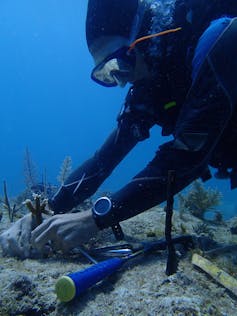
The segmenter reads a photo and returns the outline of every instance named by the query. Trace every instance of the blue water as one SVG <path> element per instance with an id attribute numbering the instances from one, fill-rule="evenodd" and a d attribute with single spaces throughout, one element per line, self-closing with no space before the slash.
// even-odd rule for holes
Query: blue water
<path id="1" fill-rule="evenodd" d="M 52 183 L 57 183 L 56 179 L 62 162 L 65 156 L 71 156 L 75 167 L 91 156 L 94 152 L 103 142 L 116 124 L 116 117 L 120 110 L 127 90 L 118 88 L 108 89 L 98 86 L 90 80 L 90 74 L 93 64 L 92 59 L 88 52 L 85 37 L 85 21 L 87 1 L 63 0 L 40 0 L 36 1 L 28 0 L 0 0 L 0 103 L 1 107 L 0 122 L 0 133 L 1 137 L 0 148 L 1 161 L 0 168 L 0 181 L 7 180 L 9 195 L 16 195 L 24 189 L 24 159 L 26 147 L 30 150 L 32 159 L 38 166 L 39 179 L 46 168 L 48 181 Z M 152 131 L 150 139 L 139 145 L 120 165 L 103 185 L 99 192 L 117 190 L 152 159 L 158 146 L 167 139 L 160 137 L 160 129 L 156 126 Z M 212 180 L 207 183 L 208 186 L 218 187 L 224 194 L 223 204 L 220 208 L 226 217 L 232 216 L 236 210 L 237 203 L 235 198 L 236 192 L 229 192 L 229 183 Z"/>

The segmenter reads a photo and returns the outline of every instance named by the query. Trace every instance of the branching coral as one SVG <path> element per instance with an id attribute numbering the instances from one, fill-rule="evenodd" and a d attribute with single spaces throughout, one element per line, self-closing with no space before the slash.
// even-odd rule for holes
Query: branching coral
<path id="1" fill-rule="evenodd" d="M 202 235 L 203 234 L 209 236 L 210 238 L 214 238 L 214 235 L 211 229 L 207 224 L 208 223 L 199 223 L 193 227 L 194 232 L 198 235 Z"/>
<path id="2" fill-rule="evenodd" d="M 221 198 L 222 197 L 221 193 L 217 190 L 211 189 L 212 188 L 205 189 L 205 188 L 201 182 L 202 181 L 196 180 L 198 181 L 194 181 L 189 192 L 185 195 L 181 194 L 179 194 L 179 206 L 181 214 L 184 211 L 188 211 L 193 215 L 203 220 L 204 218 L 205 213 L 212 210 L 217 206 L 220 204 Z"/>
<path id="3" fill-rule="evenodd" d="M 47 206 L 48 202 L 47 199 L 43 199 L 41 202 L 41 195 L 37 194 L 33 194 L 33 197 L 34 201 L 30 200 L 31 199 L 26 199 L 24 202 L 25 205 L 36 219 L 36 224 L 37 226 L 41 224 L 42 222 L 42 213 L 50 215 L 52 215 L 52 214 L 48 209 L 47 211 Z"/>
<path id="4" fill-rule="evenodd" d="M 25 151 L 24 168 L 24 173 L 26 186 L 29 191 L 30 191 L 32 186 L 36 185 L 38 181 L 37 180 L 37 170 L 36 166 L 31 157 L 30 151 L 27 147 Z"/>
<path id="5" fill-rule="evenodd" d="M 22 206 L 18 207 L 14 202 L 13 207 L 11 204 L 9 200 L 7 192 L 7 188 L 6 181 L 3 182 L 4 199 L 2 201 L 1 199 L 1 204 L 2 204 L 4 209 L 7 211 L 10 221 L 11 222 L 15 221 L 14 220 L 14 217 L 17 212 L 22 208 Z"/>
<path id="6" fill-rule="evenodd" d="M 60 183 L 63 184 L 70 173 L 72 168 L 72 160 L 70 156 L 66 156 L 61 166 L 60 171 L 60 172 L 57 178 Z"/>

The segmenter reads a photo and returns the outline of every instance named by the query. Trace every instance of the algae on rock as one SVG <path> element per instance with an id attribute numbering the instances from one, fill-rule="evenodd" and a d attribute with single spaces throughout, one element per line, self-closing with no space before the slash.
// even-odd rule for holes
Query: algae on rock
<path id="1" fill-rule="evenodd" d="M 187 194 L 185 195 L 181 193 L 178 195 L 179 199 L 179 206 L 181 215 L 184 211 L 189 211 L 192 215 L 197 217 L 198 218 L 203 220 L 206 212 L 209 211 L 213 211 L 220 203 L 222 195 L 221 194 L 218 190 L 213 189 L 209 188 L 206 189 L 202 183 L 198 180 L 197 180 L 192 183 L 191 188 Z M 221 218 L 221 216 L 216 215 L 215 218 Z M 217 213 L 217 211 L 214 212 Z"/>

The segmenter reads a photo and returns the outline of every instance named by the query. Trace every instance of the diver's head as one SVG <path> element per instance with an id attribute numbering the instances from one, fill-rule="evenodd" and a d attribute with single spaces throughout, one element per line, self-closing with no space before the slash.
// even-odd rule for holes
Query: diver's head
<path id="1" fill-rule="evenodd" d="M 88 0 L 88 7 L 86 25 L 86 34 L 88 47 L 90 52 L 94 59 L 95 65 L 91 75 L 92 79 L 100 84 L 109 87 L 118 86 L 123 86 L 128 82 L 136 81 L 138 76 L 141 76 L 141 71 L 136 71 L 141 62 L 141 59 L 137 50 L 129 50 L 129 46 L 135 39 L 140 29 L 145 8 L 144 1 L 142 0 Z"/>

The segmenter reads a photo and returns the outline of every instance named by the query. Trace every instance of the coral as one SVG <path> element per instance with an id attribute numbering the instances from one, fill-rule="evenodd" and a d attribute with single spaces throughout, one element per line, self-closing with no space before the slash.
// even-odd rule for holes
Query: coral
<path id="1" fill-rule="evenodd" d="M 10 285 L 10 289 L 17 293 L 17 298 L 18 300 L 23 297 L 27 295 L 31 295 L 33 290 L 35 287 L 35 285 L 30 278 L 26 275 L 19 275 Z"/>
<path id="2" fill-rule="evenodd" d="M 44 196 L 44 198 L 49 198 L 54 194 L 57 189 L 57 187 L 48 183 L 47 179 L 47 175 L 46 168 L 41 172 L 41 181 L 38 180 L 38 174 L 37 170 L 38 170 L 37 166 L 33 161 L 29 151 L 27 147 L 25 151 L 24 164 L 24 173 L 26 188 L 25 192 L 23 192 L 23 195 L 31 196 L 32 192 L 38 194 L 40 194 Z"/>
<path id="3" fill-rule="evenodd" d="M 234 217 L 232 220 L 231 224 L 230 229 L 231 234 L 236 235 L 237 235 L 237 217 Z"/>
<path id="4" fill-rule="evenodd" d="M 142 256 L 134 260 L 128 268 L 120 271 L 111 279 L 92 288 L 80 298 L 68 304 L 63 304 L 57 301 L 54 289 L 56 280 L 62 275 L 75 271 L 84 270 L 87 263 L 79 254 L 65 254 L 57 253 L 52 256 L 35 259 L 20 260 L 16 258 L 3 258 L 0 251 L 1 283 L 0 316 L 15 315 L 45 316 L 68 315 L 80 316 L 99 315 L 109 315 L 138 316 L 146 315 L 173 316 L 195 316 L 213 316 L 236 315 L 236 299 L 215 282 L 198 269 L 194 269 L 190 262 L 190 255 L 181 257 L 179 268 L 179 272 L 168 278 L 165 273 L 166 252 L 157 252 L 146 257 Z M 154 208 L 122 223 L 127 242 L 147 240 L 146 232 L 158 230 L 157 238 L 163 238 L 165 215 L 163 209 Z M 108 246 L 115 243 L 114 237 L 110 229 L 101 231 L 95 239 L 91 240 L 89 247 L 99 247 Z M 217 237 L 225 235 L 225 243 L 231 243 L 233 237 L 225 226 L 219 224 L 215 229 Z M 192 216 L 191 223 L 184 223 L 191 233 L 191 226 L 201 221 Z M 174 213 L 176 224 L 180 228 L 180 221 L 178 214 Z M 215 264 L 224 269 L 222 264 L 213 260 Z M 236 278 L 237 275 L 229 270 L 227 272 Z M 0 223 L 0 229 L 4 223 Z M 235 272 L 237 265 L 235 260 Z M 189 220 L 191 216 L 186 216 Z"/>
<path id="5" fill-rule="evenodd" d="M 194 232 L 198 235 L 207 235 L 211 238 L 215 237 L 214 236 L 213 232 L 212 231 L 209 227 L 207 223 L 199 223 L 193 227 Z"/>
<path id="6" fill-rule="evenodd" d="M 214 217 L 213 221 L 217 223 L 222 223 L 223 221 L 223 216 L 219 211 L 215 211 Z"/>
<path id="7" fill-rule="evenodd" d="M 230 230 L 233 235 L 236 234 L 237 234 L 237 226 L 232 226 L 230 229 Z"/>
<path id="8" fill-rule="evenodd" d="M 179 199 L 179 207 L 181 215 L 184 211 L 188 211 L 193 215 L 203 220 L 204 218 L 205 213 L 212 210 L 217 206 L 220 204 L 221 198 L 222 197 L 221 193 L 217 190 L 211 189 L 212 188 L 205 189 L 201 182 L 202 181 L 196 180 L 198 181 L 194 181 L 189 192 L 185 195 L 181 194 L 178 195 Z M 220 216 L 217 216 L 218 219 L 220 219 Z"/>
<path id="9" fill-rule="evenodd" d="M 237 278 L 237 270 L 236 259 L 237 257 L 232 254 L 232 256 L 228 256 L 222 257 L 220 258 L 219 263 L 222 266 L 223 270 L 224 270 L 232 276 L 236 278 Z"/>
<path id="10" fill-rule="evenodd" d="M 25 153 L 24 165 L 24 169 L 25 183 L 28 190 L 30 191 L 33 186 L 37 184 L 37 170 L 36 166 L 31 157 L 30 152 L 28 148 L 26 148 Z"/>
<path id="11" fill-rule="evenodd" d="M 146 234 L 146 236 L 150 238 L 155 237 L 156 237 L 156 233 L 153 231 L 148 231 Z"/>
<path id="12" fill-rule="evenodd" d="M 65 184 L 64 183 L 66 179 L 70 173 L 72 168 L 72 160 L 70 156 L 66 156 L 61 166 L 59 174 L 57 178 L 57 179 L 61 184 Z"/>
<path id="13" fill-rule="evenodd" d="M 180 230 L 182 234 L 187 234 L 187 228 L 182 222 L 180 225 Z"/>
<path id="14" fill-rule="evenodd" d="M 33 194 L 33 196 L 34 202 L 29 199 L 27 199 L 23 202 L 24 204 L 29 210 L 35 218 L 36 220 L 36 224 L 37 226 L 41 224 L 42 222 L 42 213 L 49 214 L 47 215 L 52 215 L 50 211 L 48 209 L 47 211 L 47 206 L 48 202 L 47 199 L 43 199 L 41 202 L 41 195 L 37 194 Z"/>
<path id="15" fill-rule="evenodd" d="M 16 214 L 22 207 L 22 205 L 19 206 L 19 208 L 15 202 L 12 206 L 9 200 L 7 192 L 7 188 L 6 181 L 3 182 L 4 199 L 2 201 L 1 199 L 1 204 L 2 204 L 4 209 L 7 211 L 10 222 L 13 222 Z"/>

